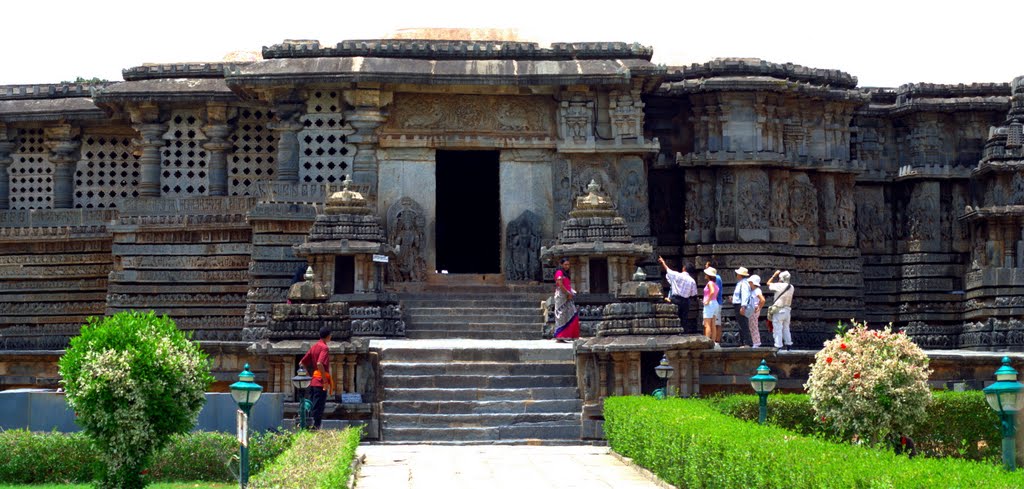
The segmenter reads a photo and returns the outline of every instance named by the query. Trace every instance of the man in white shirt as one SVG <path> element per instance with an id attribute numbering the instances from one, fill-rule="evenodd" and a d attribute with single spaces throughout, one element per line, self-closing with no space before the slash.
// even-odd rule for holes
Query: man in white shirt
<path id="1" fill-rule="evenodd" d="M 739 334 L 740 346 L 753 346 L 753 339 L 749 330 L 749 319 L 743 315 L 741 311 L 743 307 L 749 300 L 750 288 L 747 282 L 749 275 L 749 271 L 744 267 L 740 267 L 734 271 L 738 281 L 734 290 L 732 298 L 732 303 L 734 311 L 734 316 Z"/>
<path id="2" fill-rule="evenodd" d="M 768 319 L 772 322 L 774 341 L 774 346 L 778 349 L 790 350 L 792 346 L 791 329 L 790 331 L 792 301 L 795 290 L 791 284 L 791 277 L 790 272 L 776 270 L 772 277 L 767 282 L 769 289 L 775 293 L 773 304 L 769 308 L 769 314 Z M 776 282 L 777 277 L 780 281 Z"/>
<path id="3" fill-rule="evenodd" d="M 659 256 L 658 262 L 663 266 L 666 273 L 666 278 L 670 285 L 671 290 L 669 300 L 673 303 L 677 305 L 677 313 L 684 333 L 698 333 L 695 327 L 690 322 L 688 318 L 691 298 L 698 294 L 696 283 L 694 278 L 687 272 L 686 268 L 692 268 L 692 265 L 687 267 L 681 272 L 675 271 L 668 267 L 663 258 Z"/>

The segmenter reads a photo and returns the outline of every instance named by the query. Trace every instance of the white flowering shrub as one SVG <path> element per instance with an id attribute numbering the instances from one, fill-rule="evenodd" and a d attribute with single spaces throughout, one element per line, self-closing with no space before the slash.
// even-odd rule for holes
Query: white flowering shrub
<path id="1" fill-rule="evenodd" d="M 206 354 L 165 316 L 130 311 L 103 318 L 90 318 L 59 361 L 59 368 L 69 404 L 77 413 L 77 422 L 100 450 L 107 469 L 98 484 L 104 488 L 143 488 L 147 482 L 143 472 L 152 456 L 169 442 L 171 435 L 190 431 L 205 400 L 204 394 L 213 379 Z"/>
<path id="2" fill-rule="evenodd" d="M 847 436 L 854 437 L 872 444 L 877 444 L 899 434 L 911 433 L 914 427 L 924 420 L 931 395 L 927 382 L 929 377 L 928 356 L 902 332 L 893 332 L 888 327 L 883 330 L 868 330 L 866 323 L 854 322 L 853 327 L 824 344 L 824 348 L 816 354 L 806 387 L 819 420 Z"/>

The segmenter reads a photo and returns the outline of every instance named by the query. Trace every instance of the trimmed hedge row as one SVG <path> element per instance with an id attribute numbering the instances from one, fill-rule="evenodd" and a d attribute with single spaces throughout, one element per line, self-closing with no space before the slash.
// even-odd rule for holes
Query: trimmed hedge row
<path id="1" fill-rule="evenodd" d="M 981 391 L 954 392 L 948 391 L 936 391 L 933 395 L 924 423 L 909 435 L 913 438 L 919 453 L 926 456 L 963 458 L 998 462 L 1001 456 L 1001 437 L 998 417 L 988 406 Z M 804 434 L 833 439 L 839 438 L 839 434 L 833 431 L 817 417 L 808 396 L 804 394 L 774 394 L 769 397 L 768 423 Z M 724 413 L 746 420 L 756 420 L 758 416 L 758 397 L 754 395 L 731 395 L 709 399 Z"/>
<path id="2" fill-rule="evenodd" d="M 343 430 L 306 431 L 296 435 L 292 447 L 276 459 L 261 473 L 251 479 L 250 486 L 254 489 L 287 487 L 301 489 L 320 489 L 348 487 L 348 481 L 362 431 L 360 427 L 350 427 Z"/>
<path id="3" fill-rule="evenodd" d="M 44 484 L 88 483 L 96 479 L 103 472 L 103 466 L 97 449 L 83 433 L 35 433 L 24 430 L 0 431 L 0 453 L 5 455 L 0 461 L 0 484 Z M 156 454 L 147 471 L 152 481 L 198 481 L 231 482 L 237 480 L 229 464 L 238 451 L 237 439 L 232 435 L 210 432 L 193 432 L 174 436 L 168 446 Z M 290 446 L 293 436 L 290 432 L 254 434 L 250 440 L 251 468 L 255 474 Z"/>
<path id="4" fill-rule="evenodd" d="M 997 466 L 964 460 L 919 458 L 909 459 L 886 450 L 877 450 L 862 446 L 833 443 L 818 438 L 808 437 L 774 426 L 760 426 L 722 413 L 706 400 L 688 399 L 657 400 L 650 397 L 615 397 L 606 400 L 604 430 L 612 449 L 651 470 L 665 481 L 678 487 L 727 488 L 870 488 L 879 487 L 912 488 L 953 487 L 1024 488 L 1024 473 L 1009 473 Z"/>

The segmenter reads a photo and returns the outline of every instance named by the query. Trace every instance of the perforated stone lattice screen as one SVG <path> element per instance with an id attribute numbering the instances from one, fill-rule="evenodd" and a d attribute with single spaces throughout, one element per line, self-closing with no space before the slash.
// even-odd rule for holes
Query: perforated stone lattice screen
<path id="1" fill-rule="evenodd" d="M 356 150 L 354 145 L 348 144 L 347 139 L 355 131 L 343 121 L 342 106 L 339 92 L 325 90 L 312 92 L 307 102 L 306 114 L 301 118 L 305 128 L 299 132 L 300 156 L 299 178 L 301 182 L 314 183 L 337 183 L 343 181 L 343 176 L 351 167 Z"/>
<path id="2" fill-rule="evenodd" d="M 74 204 L 74 208 L 116 208 L 115 199 L 138 196 L 138 184 L 140 177 L 140 165 L 137 157 L 132 150 L 132 138 L 127 136 L 95 134 L 86 133 L 82 138 L 81 157 L 76 166 Z"/>
<path id="3" fill-rule="evenodd" d="M 274 114 L 269 110 L 244 108 L 240 110 L 236 128 L 230 138 L 233 148 L 228 164 L 228 175 L 231 195 L 250 195 L 255 191 L 257 182 L 272 179 L 275 171 L 276 153 L 276 141 L 272 131 L 266 126 Z"/>
<path id="4" fill-rule="evenodd" d="M 169 124 L 169 131 L 163 136 L 167 143 L 162 152 L 162 161 L 161 194 L 167 196 L 207 195 L 209 186 L 207 151 L 201 147 L 206 137 L 201 131 L 203 121 L 194 111 L 180 110 L 173 112 Z"/>
<path id="5" fill-rule="evenodd" d="M 9 169 L 9 207 L 13 209 L 37 209 L 53 207 L 53 164 L 47 159 L 47 151 L 44 145 L 44 135 L 42 129 L 26 129 L 21 131 L 17 139 L 18 146 L 17 151 L 13 156 L 14 160 Z"/>

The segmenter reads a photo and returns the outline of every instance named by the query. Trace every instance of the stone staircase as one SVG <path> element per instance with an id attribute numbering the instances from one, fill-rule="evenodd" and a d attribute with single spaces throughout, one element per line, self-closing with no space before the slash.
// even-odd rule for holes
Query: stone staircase
<path id="1" fill-rule="evenodd" d="M 572 345 L 540 340 L 528 341 L 461 340 L 381 340 L 372 342 L 370 347 L 380 352 L 384 401 L 381 408 L 382 443 L 478 444 L 579 444 L 581 424 L 581 403 L 577 386 Z"/>
<path id="2" fill-rule="evenodd" d="M 546 285 L 527 286 L 431 285 L 419 291 L 399 294 L 405 313 L 407 339 L 434 339 L 457 338 L 513 340 L 524 340 L 541 339 L 543 335 L 543 320 L 539 304 L 550 295 L 550 287 Z"/>

